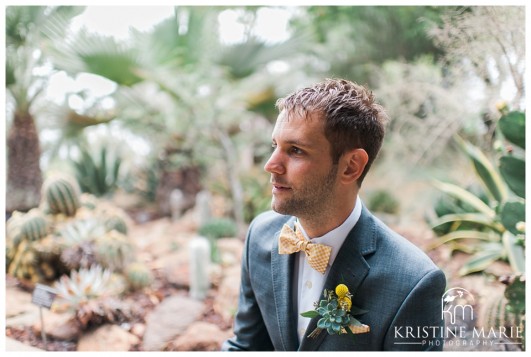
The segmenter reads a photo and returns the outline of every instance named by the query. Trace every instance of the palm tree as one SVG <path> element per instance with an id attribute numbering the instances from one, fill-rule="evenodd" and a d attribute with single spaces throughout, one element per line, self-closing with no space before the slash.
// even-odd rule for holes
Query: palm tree
<path id="1" fill-rule="evenodd" d="M 132 128 L 140 129 L 144 137 L 148 132 L 153 135 L 152 144 L 162 152 L 188 152 L 193 163 L 205 159 L 204 150 L 223 153 L 216 161 L 224 163 L 233 202 L 233 210 L 236 221 L 243 226 L 243 189 L 240 181 L 238 143 L 239 124 L 253 114 L 248 110 L 252 106 L 258 108 L 263 101 L 271 102 L 275 95 L 271 88 L 271 80 L 257 81 L 251 78 L 262 72 L 268 62 L 298 53 L 300 40 L 295 38 L 281 44 L 268 45 L 250 36 L 246 42 L 231 47 L 221 44 L 217 28 L 217 17 L 224 8 L 216 7 L 177 7 L 172 17 L 160 23 L 149 33 L 132 32 L 132 44 L 119 43 L 112 38 L 99 37 L 82 33 L 72 41 L 65 41 L 53 50 L 55 65 L 69 73 L 87 72 L 99 75 L 111 80 L 119 85 L 115 97 L 119 103 L 125 103 L 120 109 L 119 117 Z M 142 93 L 146 87 L 151 88 L 150 97 Z M 213 145 L 222 150 L 211 150 Z"/>
<path id="2" fill-rule="evenodd" d="M 65 7 L 9 6 L 6 10 L 6 83 L 8 98 L 12 105 L 13 116 L 7 135 L 7 190 L 6 211 L 11 212 L 15 210 L 25 211 L 38 205 L 40 198 L 40 190 L 42 182 L 42 175 L 39 161 L 41 153 L 38 131 L 35 122 L 34 104 L 38 99 L 46 83 L 45 77 L 38 76 L 34 70 L 36 66 L 41 66 L 46 63 L 39 46 L 43 44 L 42 30 L 53 27 L 55 32 L 63 32 L 66 28 L 67 20 L 80 13 L 84 8 Z"/>

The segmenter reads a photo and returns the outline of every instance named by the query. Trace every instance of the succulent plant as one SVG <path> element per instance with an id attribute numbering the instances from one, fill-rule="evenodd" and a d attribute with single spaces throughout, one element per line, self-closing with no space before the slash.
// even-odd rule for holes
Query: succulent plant
<path id="1" fill-rule="evenodd" d="M 133 254 L 134 252 L 133 247 L 125 235 L 114 230 L 113 230 L 101 236 L 96 239 L 96 258 L 99 264 L 114 271 L 123 271 L 126 265 L 133 260 Z"/>
<path id="2" fill-rule="evenodd" d="M 152 275 L 150 269 L 144 264 L 140 262 L 133 262 L 126 267 L 125 272 L 125 276 L 131 290 L 137 290 L 149 286 L 152 280 Z"/>
<path id="3" fill-rule="evenodd" d="M 351 317 L 345 310 L 340 307 L 337 300 L 333 300 L 329 302 L 325 300 L 321 300 L 319 306 L 316 310 L 322 317 L 318 322 L 317 327 L 322 329 L 326 329 L 329 334 L 338 334 L 341 332 L 342 326 L 346 325 L 350 323 Z"/>
<path id="4" fill-rule="evenodd" d="M 92 210 L 96 209 L 99 203 L 99 201 L 97 197 L 89 193 L 82 193 L 80 196 L 80 205 L 89 209 Z"/>
<path id="5" fill-rule="evenodd" d="M 38 276 L 36 271 L 37 257 L 36 253 L 32 246 L 31 242 L 26 241 L 22 241 L 18 246 L 14 255 L 11 263 L 8 268 L 8 273 L 17 278 L 23 280 L 34 282 L 38 282 Z"/>
<path id="6" fill-rule="evenodd" d="M 98 265 L 94 265 L 89 269 L 81 269 L 78 271 L 72 271 L 70 276 L 64 275 L 53 285 L 58 292 L 57 299 L 54 303 L 53 309 L 57 310 L 68 309 L 75 311 L 76 320 L 80 323 L 81 327 L 85 328 L 90 325 L 97 325 L 107 322 L 116 322 L 127 313 L 127 307 L 119 301 L 114 298 L 125 290 L 125 285 L 122 278 L 114 274 Z"/>
<path id="7" fill-rule="evenodd" d="M 98 265 L 94 265 L 88 269 L 73 270 L 70 275 L 64 275 L 53 285 L 58 292 L 57 297 L 65 302 L 67 306 L 74 309 L 78 307 L 82 304 L 94 299 L 117 292 L 115 287 L 112 283 L 112 274 L 110 270 L 105 269 Z"/>
<path id="8" fill-rule="evenodd" d="M 42 215 L 38 209 L 33 209 L 26 213 L 15 212 L 11 218 L 7 222 L 7 241 L 12 244 L 16 248 L 20 242 L 24 240 L 31 241 L 35 241 L 39 240 L 47 235 L 49 226 L 47 221 L 43 214 Z"/>
<path id="9" fill-rule="evenodd" d="M 77 270 L 81 268 L 87 269 L 91 266 L 97 263 L 95 250 L 95 246 L 94 242 L 88 241 L 84 241 L 75 245 L 67 247 L 63 249 L 60 255 L 60 259 L 66 267 L 70 270 Z"/>
<path id="10" fill-rule="evenodd" d="M 43 185 L 43 198 L 46 202 L 47 210 L 52 214 L 63 214 L 67 216 L 74 216 L 77 210 L 80 206 L 80 190 L 75 180 L 67 176 L 53 176 L 48 178 Z"/>
<path id="11" fill-rule="evenodd" d="M 128 231 L 127 224 L 124 218 L 119 215 L 113 215 L 109 217 L 107 217 L 104 221 L 104 225 L 106 230 L 108 231 L 115 230 L 122 234 L 126 235 Z"/>
<path id="12" fill-rule="evenodd" d="M 37 241 L 45 237 L 48 233 L 48 225 L 43 215 L 36 210 L 32 210 L 22 218 L 22 222 L 20 224 L 20 239 L 24 239 L 30 241 Z"/>
<path id="13" fill-rule="evenodd" d="M 93 218 L 91 219 L 77 220 L 70 222 L 62 227 L 59 233 L 62 238 L 65 245 L 68 246 L 73 246 L 81 243 L 82 242 L 95 240 L 101 236 L 105 234 L 105 229 L 97 219 Z"/>

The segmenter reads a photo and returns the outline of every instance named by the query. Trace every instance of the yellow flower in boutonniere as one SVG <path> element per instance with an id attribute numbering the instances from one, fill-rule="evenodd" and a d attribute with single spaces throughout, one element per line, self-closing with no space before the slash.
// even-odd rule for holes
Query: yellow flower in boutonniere
<path id="1" fill-rule="evenodd" d="M 317 328 L 307 337 L 316 337 L 322 330 L 326 330 L 330 334 L 358 334 L 370 332 L 370 327 L 357 320 L 354 316 L 365 314 L 368 311 L 352 306 L 352 295 L 349 291 L 347 286 L 343 284 L 339 284 L 334 290 L 324 290 L 324 299 L 315 304 L 316 309 L 301 313 L 301 316 L 311 318 L 321 316 L 317 324 Z"/>

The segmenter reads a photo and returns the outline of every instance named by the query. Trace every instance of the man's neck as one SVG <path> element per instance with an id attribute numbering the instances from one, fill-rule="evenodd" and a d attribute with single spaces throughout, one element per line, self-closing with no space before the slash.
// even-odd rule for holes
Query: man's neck
<path id="1" fill-rule="evenodd" d="M 310 239 L 320 237 L 333 230 L 340 226 L 349 216 L 352 212 L 355 206 L 356 200 L 352 200 L 351 204 L 344 206 L 340 212 L 330 212 L 327 214 L 319 215 L 319 217 L 313 217 L 309 219 L 302 217 L 298 217 L 298 219 L 303 228 Z"/>

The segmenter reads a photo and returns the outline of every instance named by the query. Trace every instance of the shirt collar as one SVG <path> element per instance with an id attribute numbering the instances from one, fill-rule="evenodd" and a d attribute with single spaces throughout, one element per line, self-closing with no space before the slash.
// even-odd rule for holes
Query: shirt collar
<path id="1" fill-rule="evenodd" d="M 312 243 L 316 243 L 325 244 L 332 247 L 332 250 L 330 258 L 330 264 L 334 261 L 337 254 L 338 254 L 339 250 L 350 231 L 351 231 L 358 221 L 361 214 L 362 209 L 361 204 L 361 199 L 357 196 L 355 205 L 352 211 L 345 221 L 341 225 L 325 234 L 322 236 L 310 239 Z M 309 239 L 304 229 L 300 223 L 297 218 L 296 224 L 300 229 L 306 239 Z"/>

